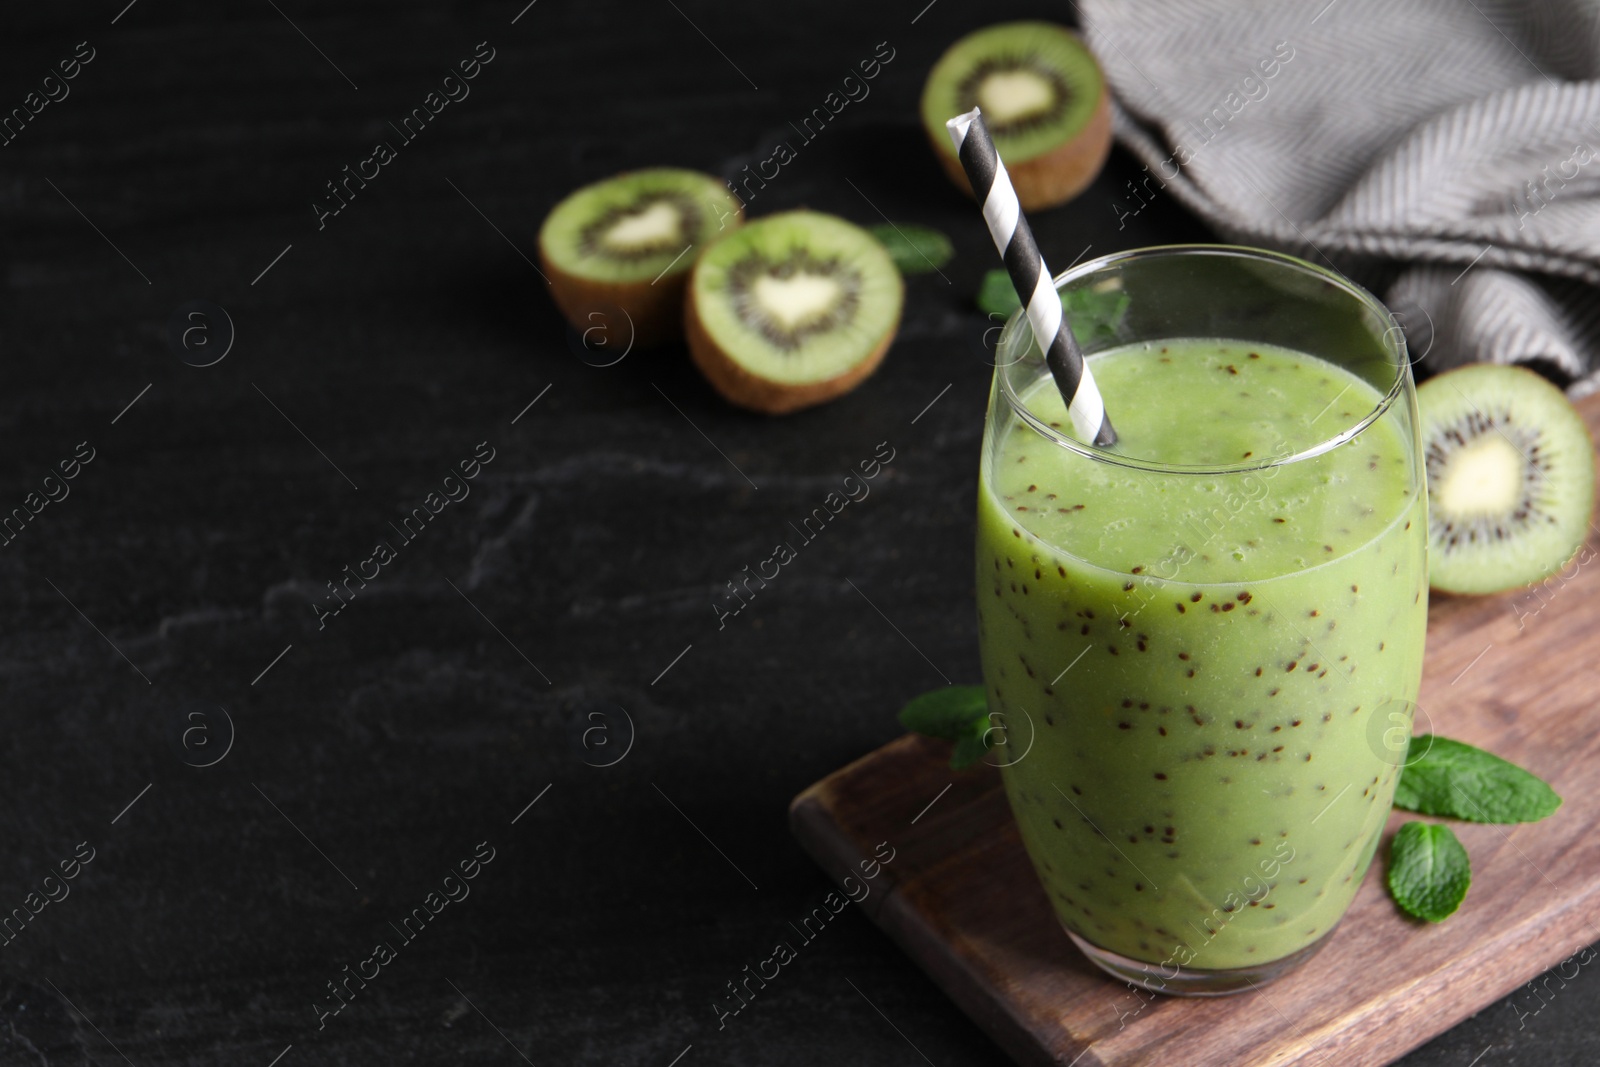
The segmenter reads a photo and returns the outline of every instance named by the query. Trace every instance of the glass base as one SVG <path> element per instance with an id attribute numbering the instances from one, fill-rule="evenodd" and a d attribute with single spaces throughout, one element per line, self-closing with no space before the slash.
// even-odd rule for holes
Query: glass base
<path id="1" fill-rule="evenodd" d="M 1217 970 L 1196 969 L 1172 964 L 1166 966 L 1131 959 L 1091 944 L 1070 930 L 1065 931 L 1074 943 L 1096 965 L 1114 977 L 1151 992 L 1177 996 L 1200 997 L 1224 996 L 1256 989 L 1293 971 L 1319 951 L 1334 930 L 1329 931 L 1307 946 L 1287 956 L 1255 966 Z"/>

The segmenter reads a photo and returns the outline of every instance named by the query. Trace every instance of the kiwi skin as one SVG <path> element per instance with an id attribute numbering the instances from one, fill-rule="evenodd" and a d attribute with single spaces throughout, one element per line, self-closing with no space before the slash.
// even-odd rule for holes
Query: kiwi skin
<path id="1" fill-rule="evenodd" d="M 546 251 L 542 232 L 539 253 L 541 268 L 548 281 L 552 297 L 568 323 L 581 333 L 599 325 L 613 331 L 623 324 L 596 321 L 589 316 L 597 310 L 603 314 L 613 307 L 623 309 L 631 323 L 633 350 L 645 349 L 682 336 L 684 302 L 690 271 L 681 270 L 657 281 L 609 282 L 581 277 L 562 270 Z M 743 223 L 743 207 L 741 203 L 729 225 L 736 227 Z"/>
<path id="2" fill-rule="evenodd" d="M 1091 184 L 1103 168 L 1112 145 L 1112 126 L 1109 91 L 1097 59 L 1085 50 L 1094 64 L 1101 95 L 1093 113 L 1082 131 L 1050 152 L 1022 162 L 1003 161 L 1024 212 L 1042 210 L 1061 205 L 1075 198 Z M 946 131 L 927 131 L 937 157 L 953 183 L 976 200 L 959 157 L 954 154 Z"/>
<path id="3" fill-rule="evenodd" d="M 686 286 L 684 302 L 685 332 L 692 360 L 717 392 L 736 406 L 771 415 L 786 414 L 829 401 L 852 390 L 875 371 L 889 349 L 898 331 L 898 324 L 888 331 L 876 348 L 861 362 L 834 377 L 814 382 L 798 383 L 781 383 L 753 375 L 723 353 L 701 323 L 694 303 L 692 277 L 699 268 L 698 262 L 693 272 L 687 272 L 692 281 Z"/>

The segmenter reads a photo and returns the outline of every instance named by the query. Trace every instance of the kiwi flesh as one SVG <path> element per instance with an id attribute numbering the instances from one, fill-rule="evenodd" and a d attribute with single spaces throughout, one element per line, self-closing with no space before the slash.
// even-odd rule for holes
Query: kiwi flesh
<path id="1" fill-rule="evenodd" d="M 715 238 L 742 223 L 742 204 L 720 179 L 688 169 L 654 168 L 624 173 L 584 187 L 567 196 L 546 216 L 539 235 L 540 260 L 556 303 L 573 327 L 582 332 L 594 327 L 593 313 L 608 315 L 620 307 L 631 324 L 634 347 L 645 347 L 680 334 L 684 287 L 698 251 Z M 602 323 L 612 330 L 623 329 L 622 323 Z"/>
<path id="2" fill-rule="evenodd" d="M 692 270 L 685 301 L 685 326 L 691 357 L 716 390 L 735 405 L 778 415 L 824 402 L 853 389 L 877 368 L 897 332 L 904 301 L 904 284 L 886 249 L 866 231 L 841 218 L 801 209 L 765 217 L 728 234 L 704 251 Z"/>
<path id="3" fill-rule="evenodd" d="M 1091 183 L 1104 164 L 1111 146 L 1111 116 L 1108 90 L 1098 62 L 1080 39 L 1067 28 L 1048 22 L 1027 21 L 992 25 L 961 38 L 937 60 L 926 81 L 921 103 L 922 123 L 946 172 L 961 190 L 972 191 L 944 124 L 950 118 L 978 106 L 1025 211 L 1047 208 L 1069 201 Z"/>
<path id="4" fill-rule="evenodd" d="M 1595 449 L 1583 419 L 1561 391 L 1535 372 L 1515 366 L 1476 364 L 1447 372 L 1424 383 L 1417 391 L 1429 498 L 1430 585 L 1447 593 L 1488 593 L 1527 586 L 1561 570 L 1587 539 L 1595 496 Z"/>

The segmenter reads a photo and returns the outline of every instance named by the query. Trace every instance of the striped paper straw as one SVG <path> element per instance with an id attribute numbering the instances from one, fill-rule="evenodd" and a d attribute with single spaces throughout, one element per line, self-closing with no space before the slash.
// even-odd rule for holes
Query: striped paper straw
<path id="1" fill-rule="evenodd" d="M 998 155 L 978 108 L 949 120 L 946 125 L 990 231 L 1026 313 L 1034 335 L 1068 409 L 1073 425 L 1080 437 L 1104 448 L 1116 444 L 1117 438 L 1092 375 L 1065 318 L 1051 273 L 1041 256 L 1007 172 Z"/>

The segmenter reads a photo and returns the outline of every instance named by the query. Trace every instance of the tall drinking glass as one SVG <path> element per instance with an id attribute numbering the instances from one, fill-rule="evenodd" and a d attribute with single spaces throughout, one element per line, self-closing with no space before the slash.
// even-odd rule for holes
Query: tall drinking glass
<path id="1" fill-rule="evenodd" d="M 1078 266 L 1056 279 L 1120 440 L 1110 451 L 1080 441 L 1024 318 L 1014 316 L 1001 334 L 982 456 L 977 523 L 977 592 L 983 673 L 992 720 L 1004 736 L 994 755 L 1024 844 L 1062 926 L 1101 968 L 1153 991 L 1206 996 L 1247 989 L 1283 974 L 1314 954 L 1344 914 L 1374 854 L 1392 799 L 1419 685 L 1427 611 L 1426 502 L 1413 382 L 1402 334 L 1381 303 L 1339 275 L 1288 256 L 1233 246 L 1173 246 L 1117 254 Z"/>

